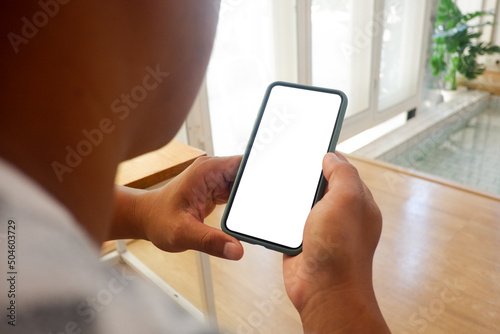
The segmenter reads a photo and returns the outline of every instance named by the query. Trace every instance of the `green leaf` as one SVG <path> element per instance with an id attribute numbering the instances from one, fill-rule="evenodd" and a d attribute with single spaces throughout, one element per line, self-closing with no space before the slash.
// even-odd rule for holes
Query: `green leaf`
<path id="1" fill-rule="evenodd" d="M 500 46 L 493 45 L 489 45 L 489 46 L 485 48 L 485 52 L 489 54 L 498 53 L 500 53 Z"/>
<path id="2" fill-rule="evenodd" d="M 479 11 L 471 13 L 463 14 L 453 0 L 439 0 L 436 16 L 435 31 L 432 37 L 433 41 L 432 54 L 430 60 L 430 64 L 434 75 L 445 74 L 445 80 L 452 89 L 456 89 L 456 80 L 457 72 L 469 79 L 473 79 L 479 75 L 485 70 L 485 65 L 477 63 L 476 56 L 487 54 L 500 53 L 500 46 L 491 45 L 478 41 L 482 34 L 482 27 L 494 24 L 490 22 L 486 22 L 475 24 L 469 24 L 472 19 L 495 13 L 491 11 Z"/>
<path id="3" fill-rule="evenodd" d="M 491 15 L 491 13 L 486 11 L 478 11 L 476 12 L 463 15 L 462 20 L 462 22 L 466 22 L 471 20 L 477 17 L 479 17 L 487 15 Z"/>

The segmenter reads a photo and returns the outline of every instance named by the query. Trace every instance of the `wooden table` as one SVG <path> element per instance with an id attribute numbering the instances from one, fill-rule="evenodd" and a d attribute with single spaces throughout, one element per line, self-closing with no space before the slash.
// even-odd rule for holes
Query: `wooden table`
<path id="1" fill-rule="evenodd" d="M 374 285 L 382 311 L 394 333 L 500 333 L 500 198 L 492 194 L 486 194 L 419 173 L 415 173 L 386 163 L 350 156 L 350 160 L 358 169 L 361 176 L 372 192 L 384 215 L 384 227 L 374 262 Z M 302 333 L 299 317 L 284 292 L 281 267 L 282 256 L 259 246 L 244 244 L 245 257 L 237 263 L 210 257 L 218 317 L 221 327 L 233 333 Z M 159 276 L 166 280 L 192 303 L 201 307 L 193 252 L 170 254 L 159 251 L 146 241 L 136 241 L 129 246 L 132 252 Z M 219 228 L 223 206 L 219 206 L 207 220 L 208 224 Z"/>
<path id="2" fill-rule="evenodd" d="M 394 333 L 500 333 L 500 197 L 429 176 L 425 174 L 412 172 L 392 165 L 360 158 L 350 157 L 351 161 L 358 169 L 382 210 L 384 218 L 384 228 L 374 262 L 374 284 L 381 307 Z"/>
<path id="3" fill-rule="evenodd" d="M 176 141 L 172 141 L 167 145 L 160 149 L 124 162 L 119 165 L 115 183 L 121 185 L 129 186 L 134 188 L 145 189 L 172 178 L 180 173 L 199 157 L 205 155 L 205 152 Z"/>

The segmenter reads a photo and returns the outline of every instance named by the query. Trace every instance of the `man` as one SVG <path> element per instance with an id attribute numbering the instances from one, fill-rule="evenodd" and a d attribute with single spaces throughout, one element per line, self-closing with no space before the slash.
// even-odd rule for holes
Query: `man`
<path id="1" fill-rule="evenodd" d="M 2 279 L 0 305 L 5 315 L 0 325 L 3 333 L 204 333 L 208 331 L 186 316 L 153 289 L 124 273 L 100 264 L 98 248 L 103 241 L 116 238 L 145 238 L 166 251 L 200 250 L 212 255 L 238 261 L 244 254 L 239 241 L 201 222 L 216 204 L 226 202 L 240 158 L 201 158 L 164 188 L 148 192 L 113 186 L 116 170 L 120 162 L 163 146 L 173 137 L 184 120 L 197 93 L 208 63 L 216 28 L 219 3 L 211 0 L 97 1 L 42 0 L 6 3 L 1 13 L 1 75 L 0 172 L 1 267 L 8 279 Z M 329 182 L 324 198 L 311 211 L 304 232 L 303 252 L 298 257 L 284 257 L 284 278 L 288 295 L 300 314 L 305 333 L 385 333 L 389 331 L 377 305 L 371 280 L 372 260 L 381 230 L 381 215 L 371 195 L 354 168 L 340 155 L 326 154 L 323 165 L 324 173 Z"/>

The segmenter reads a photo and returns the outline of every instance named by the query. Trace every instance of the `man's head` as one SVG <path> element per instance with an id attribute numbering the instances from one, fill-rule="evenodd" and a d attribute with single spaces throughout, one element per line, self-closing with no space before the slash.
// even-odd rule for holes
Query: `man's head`
<path id="1" fill-rule="evenodd" d="M 219 3 L 213 0 L 153 0 L 149 1 L 95 0 L 35 0 L 31 1 L 12 1 L 4 4 L 0 16 L 0 104 L 0 157 L 9 161 L 41 184 L 69 207 L 81 221 L 91 219 L 90 210 L 96 210 L 95 205 L 84 208 L 90 194 L 102 203 L 103 216 L 110 216 L 109 205 L 116 166 L 122 161 L 163 146 L 175 135 L 188 113 L 204 76 L 214 39 Z"/>
<path id="2" fill-rule="evenodd" d="M 43 0 L 26 2 L 11 2 L 2 9 L 1 38 L 2 120 L 8 118 L 16 127 L 15 131 L 22 131 L 26 142 L 33 140 L 46 142 L 56 145 L 50 150 L 53 160 L 64 159 L 65 145 L 78 144 L 82 130 L 99 127 L 99 122 L 104 118 L 110 119 L 115 127 L 111 136 L 123 160 L 165 145 L 176 133 L 190 108 L 205 72 L 214 36 L 218 6 L 214 1 L 185 0 L 181 1 L 100 1 Z M 56 137 L 64 137 L 70 141 L 57 144 Z"/>

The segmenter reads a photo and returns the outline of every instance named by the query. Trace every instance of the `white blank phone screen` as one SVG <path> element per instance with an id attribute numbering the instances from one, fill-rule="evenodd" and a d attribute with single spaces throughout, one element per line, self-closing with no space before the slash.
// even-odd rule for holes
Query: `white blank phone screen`
<path id="1" fill-rule="evenodd" d="M 322 160 L 328 149 L 341 103 L 341 97 L 335 94 L 282 86 L 274 86 L 270 95 L 246 165 L 226 221 L 226 226 L 229 230 L 292 248 L 301 247 L 304 225 L 311 209 L 322 171 Z"/>

